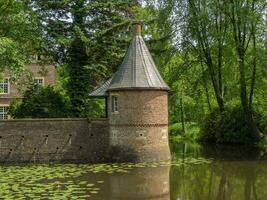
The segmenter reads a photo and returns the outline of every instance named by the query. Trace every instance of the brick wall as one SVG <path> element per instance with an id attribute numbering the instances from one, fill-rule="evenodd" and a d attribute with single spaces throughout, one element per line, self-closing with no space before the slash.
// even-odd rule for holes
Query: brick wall
<path id="1" fill-rule="evenodd" d="M 27 65 L 26 68 L 31 74 L 33 79 L 34 78 L 43 78 L 44 82 L 44 85 L 55 85 L 56 83 L 56 70 L 54 66 L 52 65 L 41 65 L 34 63 Z M 16 98 L 20 98 L 22 97 L 21 90 L 23 90 L 27 88 L 25 80 L 24 81 L 22 76 L 21 78 L 22 79 L 17 82 L 19 83 L 13 84 L 15 83 L 11 83 L 10 86 L 9 94 L 0 94 L 0 105 L 4 105 L 8 106 L 13 99 Z M 10 77 L 10 72 L 6 72 L 3 74 L 3 78 L 6 78 Z M 23 85 L 23 88 L 21 88 L 21 85 Z"/>
<path id="2" fill-rule="evenodd" d="M 116 149 L 111 156 L 118 160 L 123 160 L 128 157 L 133 159 L 133 161 L 149 161 L 166 160 L 170 159 L 170 154 L 168 140 L 168 93 L 165 91 L 120 91 L 116 92 L 111 92 L 109 99 L 109 109 L 110 135 L 110 144 Z M 113 113 L 111 109 L 112 101 L 112 95 L 118 96 L 118 113 Z"/>
<path id="3" fill-rule="evenodd" d="M 35 64 L 31 64 L 27 66 L 28 68 L 32 73 L 32 77 L 40 77 L 44 78 L 44 84 L 47 85 L 55 85 L 56 83 L 56 71 L 54 66 L 52 65 L 43 65 Z"/>
<path id="4" fill-rule="evenodd" d="M 108 106 L 109 119 L 89 121 L 85 119 L 58 119 L 14 120 L 0 121 L 0 162 L 4 162 L 8 163 L 13 162 L 41 162 L 45 163 L 50 162 L 89 162 L 120 161 L 124 162 L 131 161 L 136 162 L 166 160 L 170 159 L 170 153 L 168 141 L 168 96 L 166 91 L 123 91 L 110 94 Z M 112 95 L 118 95 L 118 103 L 119 113 L 111 113 L 111 99 Z"/>
<path id="5" fill-rule="evenodd" d="M 36 120 L 16 120 L 0 121 L 0 163 L 25 162 L 25 163 L 38 162 L 43 163 L 54 162 L 92 162 L 92 163 L 105 161 L 106 151 L 108 147 L 108 121 L 104 119 L 100 120 L 89 121 L 86 119 L 41 119 Z"/>
<path id="6" fill-rule="evenodd" d="M 165 91 L 122 91 L 118 92 L 110 92 L 110 96 L 114 95 L 118 95 L 118 105 L 119 113 L 111 113 L 111 96 L 109 99 L 109 108 L 110 124 L 122 125 L 123 124 L 149 124 L 147 125 L 156 124 L 168 124 L 168 93 Z"/>

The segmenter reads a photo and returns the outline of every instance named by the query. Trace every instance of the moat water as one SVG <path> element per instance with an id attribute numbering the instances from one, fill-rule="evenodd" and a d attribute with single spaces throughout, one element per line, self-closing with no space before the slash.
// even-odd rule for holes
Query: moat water
<path id="1" fill-rule="evenodd" d="M 86 164 L 78 165 L 71 164 L 57 165 L 0 166 L 0 199 L 5 199 L 9 200 L 18 199 L 52 199 L 56 200 L 65 199 L 76 199 L 81 200 L 85 199 L 100 200 L 192 200 L 267 200 L 267 159 L 264 151 L 257 149 L 248 149 L 243 147 L 219 146 L 201 146 L 197 144 L 175 143 L 171 145 L 172 153 L 172 162 L 147 163 L 133 164 L 129 163 L 115 164 L 102 164 L 90 165 Z"/>

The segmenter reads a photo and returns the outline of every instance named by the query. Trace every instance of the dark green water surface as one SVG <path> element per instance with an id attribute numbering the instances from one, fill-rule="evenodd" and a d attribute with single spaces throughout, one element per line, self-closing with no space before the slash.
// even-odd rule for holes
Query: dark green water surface
<path id="1" fill-rule="evenodd" d="M 176 143 L 171 145 L 173 162 L 146 163 L 134 164 L 129 163 L 115 164 L 100 164 L 94 165 L 86 164 L 76 165 L 72 164 L 54 165 L 0 166 L 0 199 L 14 200 L 21 199 L 53 199 L 57 200 L 62 199 L 77 199 L 81 200 L 85 199 L 100 200 L 137 200 L 141 199 L 148 200 L 267 200 L 267 164 L 264 151 L 257 149 L 248 149 L 243 147 L 219 146 L 202 146 L 195 144 Z"/>

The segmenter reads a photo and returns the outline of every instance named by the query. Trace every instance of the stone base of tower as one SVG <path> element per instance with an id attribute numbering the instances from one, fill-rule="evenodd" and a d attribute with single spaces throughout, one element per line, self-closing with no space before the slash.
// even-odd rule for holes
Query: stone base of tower
<path id="1" fill-rule="evenodd" d="M 136 125 L 122 125 L 118 126 L 116 125 L 110 126 L 110 143 L 109 156 L 113 162 L 152 162 L 159 161 L 170 160 L 171 158 L 168 139 L 168 125 L 149 125 L 144 125 L 140 126 Z"/>

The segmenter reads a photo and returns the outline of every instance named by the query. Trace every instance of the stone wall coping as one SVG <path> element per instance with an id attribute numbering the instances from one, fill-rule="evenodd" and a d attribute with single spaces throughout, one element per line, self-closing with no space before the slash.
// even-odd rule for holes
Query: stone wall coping
<path id="1" fill-rule="evenodd" d="M 4 120 L 0 120 L 0 123 L 19 122 L 37 122 L 54 121 L 86 121 L 90 122 L 99 121 L 108 121 L 108 118 L 94 118 L 90 119 L 86 118 L 42 118 L 34 119 L 27 118 L 23 119 L 14 119 Z"/>
<path id="2" fill-rule="evenodd" d="M 108 121 L 108 118 L 90 118 L 87 120 L 92 121 Z"/>

